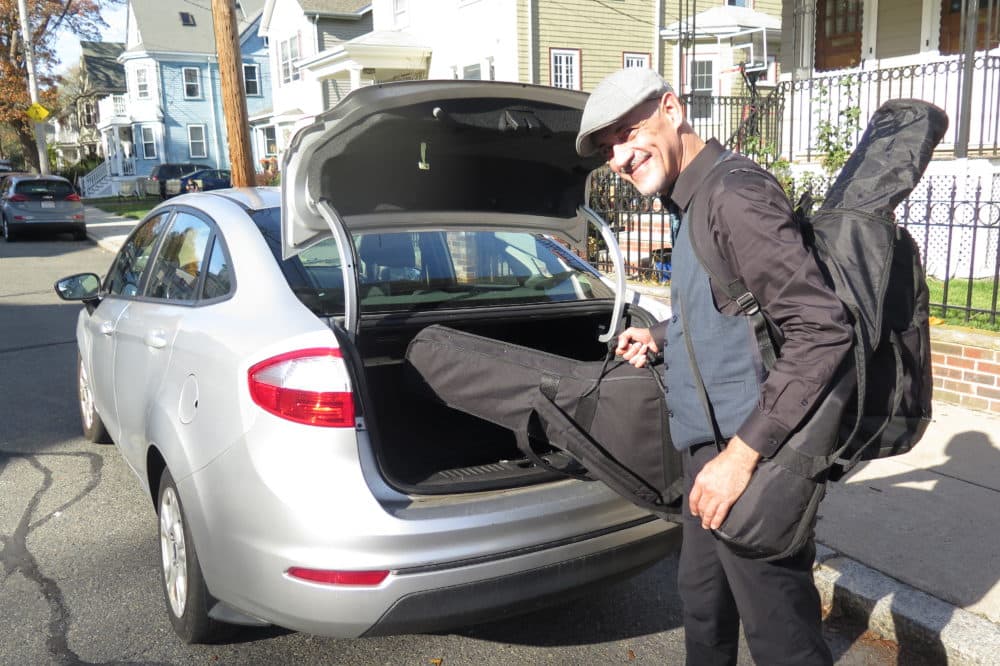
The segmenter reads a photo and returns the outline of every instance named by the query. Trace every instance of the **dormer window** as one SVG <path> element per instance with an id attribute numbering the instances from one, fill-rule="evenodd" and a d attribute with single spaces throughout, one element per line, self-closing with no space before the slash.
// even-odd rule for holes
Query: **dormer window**
<path id="1" fill-rule="evenodd" d="M 181 12 L 179 13 L 182 25 L 187 26 L 195 26 L 196 24 L 194 16 L 190 13 L 186 12 Z"/>

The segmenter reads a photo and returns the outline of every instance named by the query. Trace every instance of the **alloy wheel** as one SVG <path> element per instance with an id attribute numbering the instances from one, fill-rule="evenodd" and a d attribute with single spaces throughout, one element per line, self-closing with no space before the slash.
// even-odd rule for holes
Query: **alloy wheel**
<path id="1" fill-rule="evenodd" d="M 168 600 L 173 614 L 179 618 L 183 616 L 187 602 L 188 586 L 187 558 L 183 519 L 178 497 L 174 488 L 169 487 L 164 490 L 161 500 L 159 520 L 162 566 Z"/>

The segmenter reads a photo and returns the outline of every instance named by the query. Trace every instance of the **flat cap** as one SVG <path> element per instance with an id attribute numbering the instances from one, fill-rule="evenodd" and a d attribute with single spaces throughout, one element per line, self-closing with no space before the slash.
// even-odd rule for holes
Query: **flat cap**
<path id="1" fill-rule="evenodd" d="M 576 150 L 579 155 L 586 156 L 593 154 L 596 150 L 593 139 L 594 134 L 612 125 L 639 105 L 648 100 L 661 97 L 664 93 L 673 91 L 672 87 L 654 70 L 642 68 L 626 68 L 614 72 L 601 81 L 591 94 L 584 108 L 579 132 L 576 141 Z"/>

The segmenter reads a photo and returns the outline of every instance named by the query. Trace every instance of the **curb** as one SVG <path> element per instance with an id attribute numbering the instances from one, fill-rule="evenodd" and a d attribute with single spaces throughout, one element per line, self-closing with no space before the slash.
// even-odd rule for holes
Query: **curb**
<path id="1" fill-rule="evenodd" d="M 1000 653 L 1000 633 L 996 624 L 980 616 L 940 600 L 870 568 L 817 542 L 817 551 L 814 577 L 824 610 L 859 621 L 881 637 L 898 643 L 908 651 L 938 662 L 958 666 L 995 664 Z"/>

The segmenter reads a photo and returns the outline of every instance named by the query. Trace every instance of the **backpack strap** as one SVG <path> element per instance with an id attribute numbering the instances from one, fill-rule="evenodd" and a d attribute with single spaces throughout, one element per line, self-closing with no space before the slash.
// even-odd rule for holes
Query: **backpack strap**
<path id="1" fill-rule="evenodd" d="M 769 371 L 776 361 L 777 355 L 772 335 L 773 327 L 766 318 L 756 297 L 746 286 L 745 282 L 733 270 L 717 244 L 705 238 L 707 230 L 690 223 L 691 216 L 688 215 L 687 225 L 690 242 L 696 258 L 709 275 L 713 283 L 718 286 L 749 320 L 759 349 L 764 369 Z M 714 165 L 705 180 L 709 180 L 716 169 L 730 159 L 733 154 L 729 150 Z M 729 173 L 752 170 L 744 167 L 730 168 Z M 728 228 L 724 222 L 717 226 L 722 232 L 728 234 Z"/>

